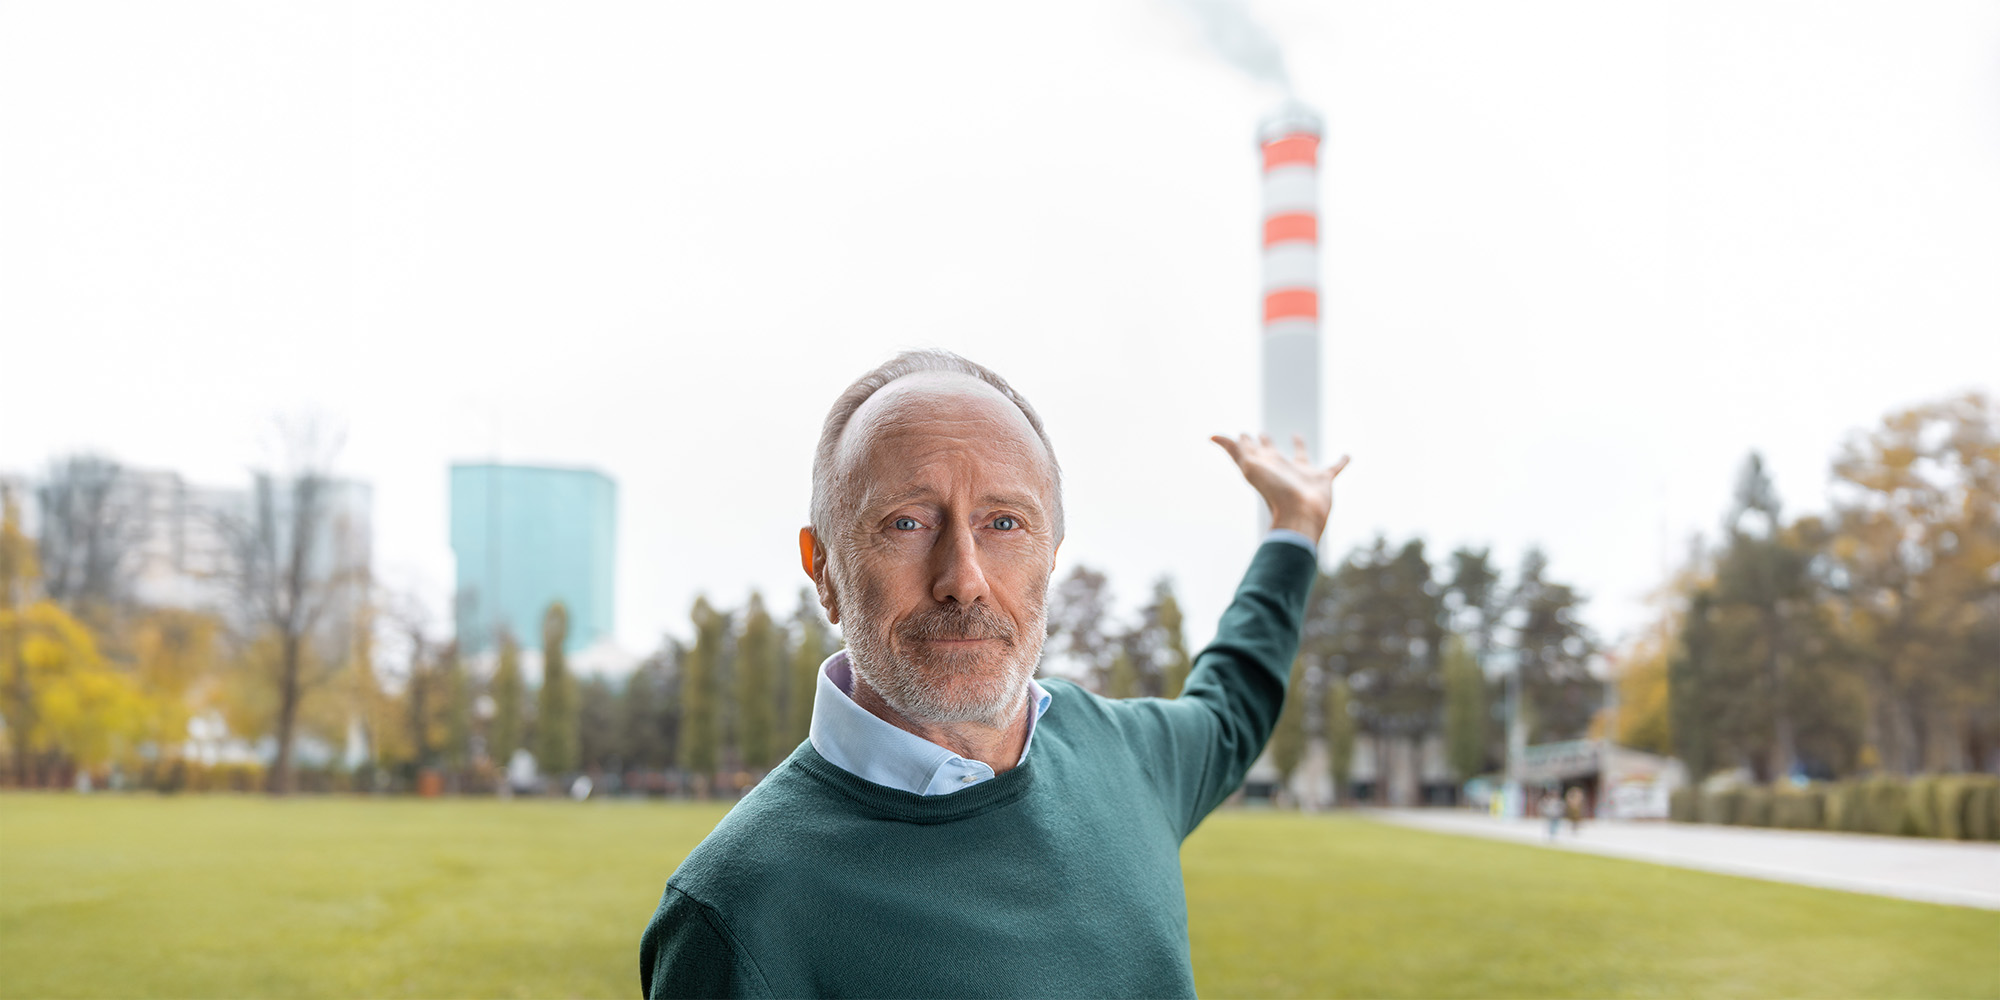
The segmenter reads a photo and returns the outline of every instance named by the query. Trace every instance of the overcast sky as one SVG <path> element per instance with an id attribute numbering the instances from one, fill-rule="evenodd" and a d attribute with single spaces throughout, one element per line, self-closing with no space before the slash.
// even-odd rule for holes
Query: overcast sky
<path id="1" fill-rule="evenodd" d="M 347 426 L 340 470 L 374 483 L 378 569 L 448 608 L 447 464 L 484 458 L 597 466 L 620 483 L 617 634 L 636 653 L 683 625 L 695 593 L 738 606 L 752 586 L 792 607 L 812 445 L 825 407 L 852 377 L 904 346 L 945 346 L 1000 369 L 1042 409 L 1067 474 L 1069 530 L 1060 563 L 1105 569 L 1129 608 L 1161 573 L 1180 582 L 1195 642 L 1206 639 L 1255 542 L 1252 496 L 1207 435 L 1252 428 L 1257 409 L 1259 177 L 1253 127 L 1282 96 L 1211 55 L 1182 9 L 1162 0 L 1033 4 L 512 4 L 0 4 L 0 471 L 37 472 L 51 456 L 83 448 L 216 484 L 242 483 L 276 414 L 318 409 Z M 1322 109 L 1323 371 L 1327 447 L 1349 453 L 1325 560 L 1378 534 L 1493 546 L 1510 569 L 1531 543 L 1590 598 L 1586 618 L 1608 639 L 1630 631 L 1690 533 L 1716 525 L 1745 452 L 1762 449 L 1791 510 L 1823 507 L 1828 460 L 1843 437 L 1894 408 L 2000 382 L 2000 4 L 1991 3 L 1256 3 L 1304 98 Z"/>

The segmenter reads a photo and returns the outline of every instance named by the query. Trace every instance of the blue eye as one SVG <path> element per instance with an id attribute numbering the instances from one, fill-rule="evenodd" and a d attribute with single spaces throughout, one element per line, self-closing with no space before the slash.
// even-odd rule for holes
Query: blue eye
<path id="1" fill-rule="evenodd" d="M 1019 527 L 1018 520 L 1010 516 L 1003 515 L 994 520 L 993 525 L 997 530 L 1013 530 Z"/>
<path id="2" fill-rule="evenodd" d="M 912 518 L 905 517 L 896 519 L 894 526 L 899 530 L 915 530 L 920 527 L 919 522 Z"/>

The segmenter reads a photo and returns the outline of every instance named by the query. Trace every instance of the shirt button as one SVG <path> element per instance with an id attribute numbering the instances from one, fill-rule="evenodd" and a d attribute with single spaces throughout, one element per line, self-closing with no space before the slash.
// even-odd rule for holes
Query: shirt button
<path id="1" fill-rule="evenodd" d="M 965 783 L 971 783 L 978 780 L 978 774 L 967 774 L 960 779 Z"/>

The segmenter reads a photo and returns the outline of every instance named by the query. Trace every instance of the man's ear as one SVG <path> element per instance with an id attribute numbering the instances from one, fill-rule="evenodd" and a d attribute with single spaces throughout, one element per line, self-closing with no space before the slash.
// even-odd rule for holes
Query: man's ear
<path id="1" fill-rule="evenodd" d="M 839 624 L 838 602 L 828 579 L 825 548 L 819 544 L 811 526 L 801 527 L 799 534 L 799 543 L 802 569 L 813 582 L 817 594 L 831 624 Z"/>

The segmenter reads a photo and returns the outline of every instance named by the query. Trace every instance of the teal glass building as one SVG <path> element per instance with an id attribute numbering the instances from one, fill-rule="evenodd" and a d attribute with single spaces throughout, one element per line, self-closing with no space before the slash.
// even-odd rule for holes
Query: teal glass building
<path id="1" fill-rule="evenodd" d="M 500 626 L 508 628 L 524 649 L 539 649 L 542 616 L 551 602 L 561 599 L 568 609 L 570 625 L 565 651 L 575 652 L 611 635 L 614 625 L 614 561 L 616 530 L 616 483 L 596 470 L 496 464 L 453 464 L 450 483 L 451 543 L 456 561 L 455 611 L 461 650 L 472 655 L 493 649 Z"/>

